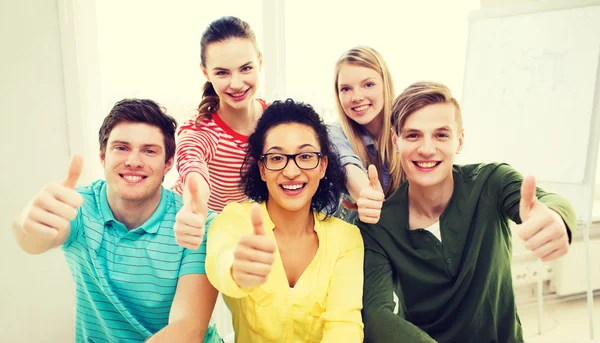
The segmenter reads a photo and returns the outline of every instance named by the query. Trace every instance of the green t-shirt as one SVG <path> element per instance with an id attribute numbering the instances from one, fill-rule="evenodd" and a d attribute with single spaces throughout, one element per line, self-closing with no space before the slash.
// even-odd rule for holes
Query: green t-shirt
<path id="1" fill-rule="evenodd" d="M 424 229 L 408 230 L 408 182 L 404 183 L 384 204 L 379 222 L 373 225 L 358 222 L 365 243 L 365 276 L 363 300 L 363 318 L 365 326 L 365 342 L 478 342 L 523 342 L 523 333 L 515 303 L 511 273 L 512 242 L 509 220 L 520 223 L 519 211 L 521 175 L 506 164 L 479 164 L 453 167 L 454 189 L 450 202 L 439 219 L 442 243 L 430 232 Z M 537 195 L 539 200 L 560 214 L 571 231 L 575 228 L 575 212 L 566 200 L 557 195 L 548 193 L 538 188 Z M 394 314 L 393 291 L 399 296 L 399 314 Z"/>

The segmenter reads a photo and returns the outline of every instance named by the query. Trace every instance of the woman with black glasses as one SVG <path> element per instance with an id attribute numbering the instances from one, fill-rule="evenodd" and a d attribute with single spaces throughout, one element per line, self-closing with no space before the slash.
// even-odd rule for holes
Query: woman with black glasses
<path id="1" fill-rule="evenodd" d="M 209 280 L 221 292 L 232 313 L 236 342 L 363 342 L 363 326 L 361 318 L 364 250 L 360 233 L 356 227 L 330 216 L 336 209 L 346 178 L 335 148 L 331 142 L 325 125 L 311 106 L 289 100 L 282 102 L 275 102 L 265 110 L 248 142 L 248 152 L 242 168 L 242 184 L 246 195 L 256 203 L 229 203 L 214 220 L 208 231 L 206 269 Z"/>

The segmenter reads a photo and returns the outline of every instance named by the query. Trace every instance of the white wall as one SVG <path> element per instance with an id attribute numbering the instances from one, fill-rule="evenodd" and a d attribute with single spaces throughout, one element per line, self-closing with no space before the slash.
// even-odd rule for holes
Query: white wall
<path id="1" fill-rule="evenodd" d="M 73 316 L 74 304 L 73 294 L 74 286 L 60 250 L 53 251 L 43 256 L 30 256 L 18 250 L 11 233 L 11 222 L 21 208 L 45 183 L 63 179 L 69 160 L 69 148 L 60 34 L 56 1 L 21 0 L 0 2 L 0 39 L 2 46 L 0 57 L 0 73 L 2 80 L 0 87 L 0 97 L 3 109 L 0 119 L 2 164 L 0 182 L 0 223 L 3 228 L 0 232 L 0 270 L 2 274 L 0 284 L 0 342 L 65 342 L 72 341 L 74 326 Z"/>
<path id="2" fill-rule="evenodd" d="M 10 232 L 10 222 L 25 203 L 44 183 L 62 178 L 71 150 L 83 153 L 86 163 L 82 184 L 104 176 L 98 160 L 97 132 L 102 120 L 116 101 L 126 97 L 154 98 L 181 122 L 192 116 L 199 101 L 204 80 L 199 69 L 199 40 L 202 31 L 211 20 L 223 15 L 236 15 L 248 21 L 256 32 L 260 47 L 272 43 L 263 41 L 261 0 L 240 0 L 211 4 L 208 11 L 205 3 L 197 0 L 175 0 L 169 3 L 157 0 L 60 0 L 0 2 L 0 22 L 3 52 L 0 56 L 0 69 L 3 79 L 0 91 L 5 110 L 1 117 L 3 134 L 0 148 L 5 162 L 0 179 L 2 221 L 6 229 L 0 233 L 0 254 L 2 277 L 0 299 L 0 342 L 60 342 L 73 340 L 73 285 L 60 250 L 41 256 L 28 256 L 17 250 Z M 285 65 L 286 92 L 278 97 L 290 96 L 313 103 L 328 120 L 334 118 L 333 69 L 335 61 L 343 51 L 360 44 L 371 45 L 382 53 L 392 71 L 397 93 L 414 81 L 426 79 L 441 81 L 449 85 L 457 97 L 461 96 L 466 42 L 468 10 L 478 9 L 479 0 L 446 1 L 441 0 L 389 2 L 382 0 L 361 1 L 357 0 L 286 2 L 285 30 L 286 34 Z M 177 175 L 172 171 L 164 185 L 170 186 Z M 264 69 L 270 68 L 269 61 L 277 57 L 266 55 Z M 63 71 L 63 59 L 69 68 Z M 58 15 L 59 7 L 66 11 Z"/>
<path id="3" fill-rule="evenodd" d="M 202 90 L 205 80 L 200 68 L 200 37 L 207 25 L 213 20 L 226 15 L 238 16 L 248 22 L 255 32 L 260 47 L 262 47 L 262 33 L 261 0 L 239 0 L 210 3 L 210 10 L 207 10 L 207 3 L 195 0 L 158 1 L 136 0 L 104 0 L 96 2 L 96 21 L 97 47 L 100 72 L 98 82 L 101 88 L 100 111 L 89 118 L 89 135 L 94 138 L 103 119 L 115 102 L 127 97 L 150 98 L 165 106 L 168 112 L 181 123 L 193 116 L 201 98 Z M 166 177 L 165 186 L 170 187 L 178 177 L 174 168 Z M 98 167 L 93 169 L 93 176 L 102 177 L 102 169 Z M 93 149 L 97 149 L 97 142 Z"/>
<path id="4" fill-rule="evenodd" d="M 446 1 L 442 0 L 408 1 L 371 0 L 366 3 L 360 0 L 307 0 L 300 2 L 286 2 L 286 72 L 288 96 L 307 101 L 315 106 L 327 120 L 336 118 L 333 80 L 335 63 L 343 52 L 358 45 L 368 45 L 379 51 L 383 56 L 390 70 L 397 94 L 413 82 L 423 80 L 433 80 L 447 84 L 459 100 L 461 95 L 468 26 L 467 16 L 468 12 L 479 8 L 479 0 Z"/>

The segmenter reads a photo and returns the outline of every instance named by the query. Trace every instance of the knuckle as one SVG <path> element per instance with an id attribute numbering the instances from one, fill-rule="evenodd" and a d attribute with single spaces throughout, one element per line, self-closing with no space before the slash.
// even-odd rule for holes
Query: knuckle
<path id="1" fill-rule="evenodd" d="M 78 213 L 77 209 L 71 208 L 68 211 L 66 220 L 72 220 L 76 218 Z"/>
<path id="2" fill-rule="evenodd" d="M 42 208 L 46 202 L 44 197 L 43 194 L 39 194 L 39 195 L 35 197 L 32 203 L 35 207 Z"/>
<path id="3" fill-rule="evenodd" d="M 70 221 L 68 220 L 61 220 L 61 222 L 58 227 L 59 230 L 63 232 L 69 229 L 70 227 Z"/>
<path id="4" fill-rule="evenodd" d="M 27 234 L 31 234 L 33 230 L 33 224 L 31 219 L 27 218 L 23 223 L 22 225 L 23 231 Z"/>

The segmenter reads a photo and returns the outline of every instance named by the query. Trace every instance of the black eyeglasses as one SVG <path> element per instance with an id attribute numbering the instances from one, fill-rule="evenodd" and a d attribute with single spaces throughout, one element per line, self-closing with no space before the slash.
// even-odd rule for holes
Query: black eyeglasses
<path id="1" fill-rule="evenodd" d="M 322 154 L 318 152 L 301 152 L 303 153 L 293 154 L 269 153 L 261 155 L 260 159 L 263 163 L 266 169 L 273 171 L 278 171 L 283 170 L 287 166 L 290 159 L 293 159 L 295 163 L 300 169 L 305 170 L 311 170 L 316 168 L 319 164 Z"/>

